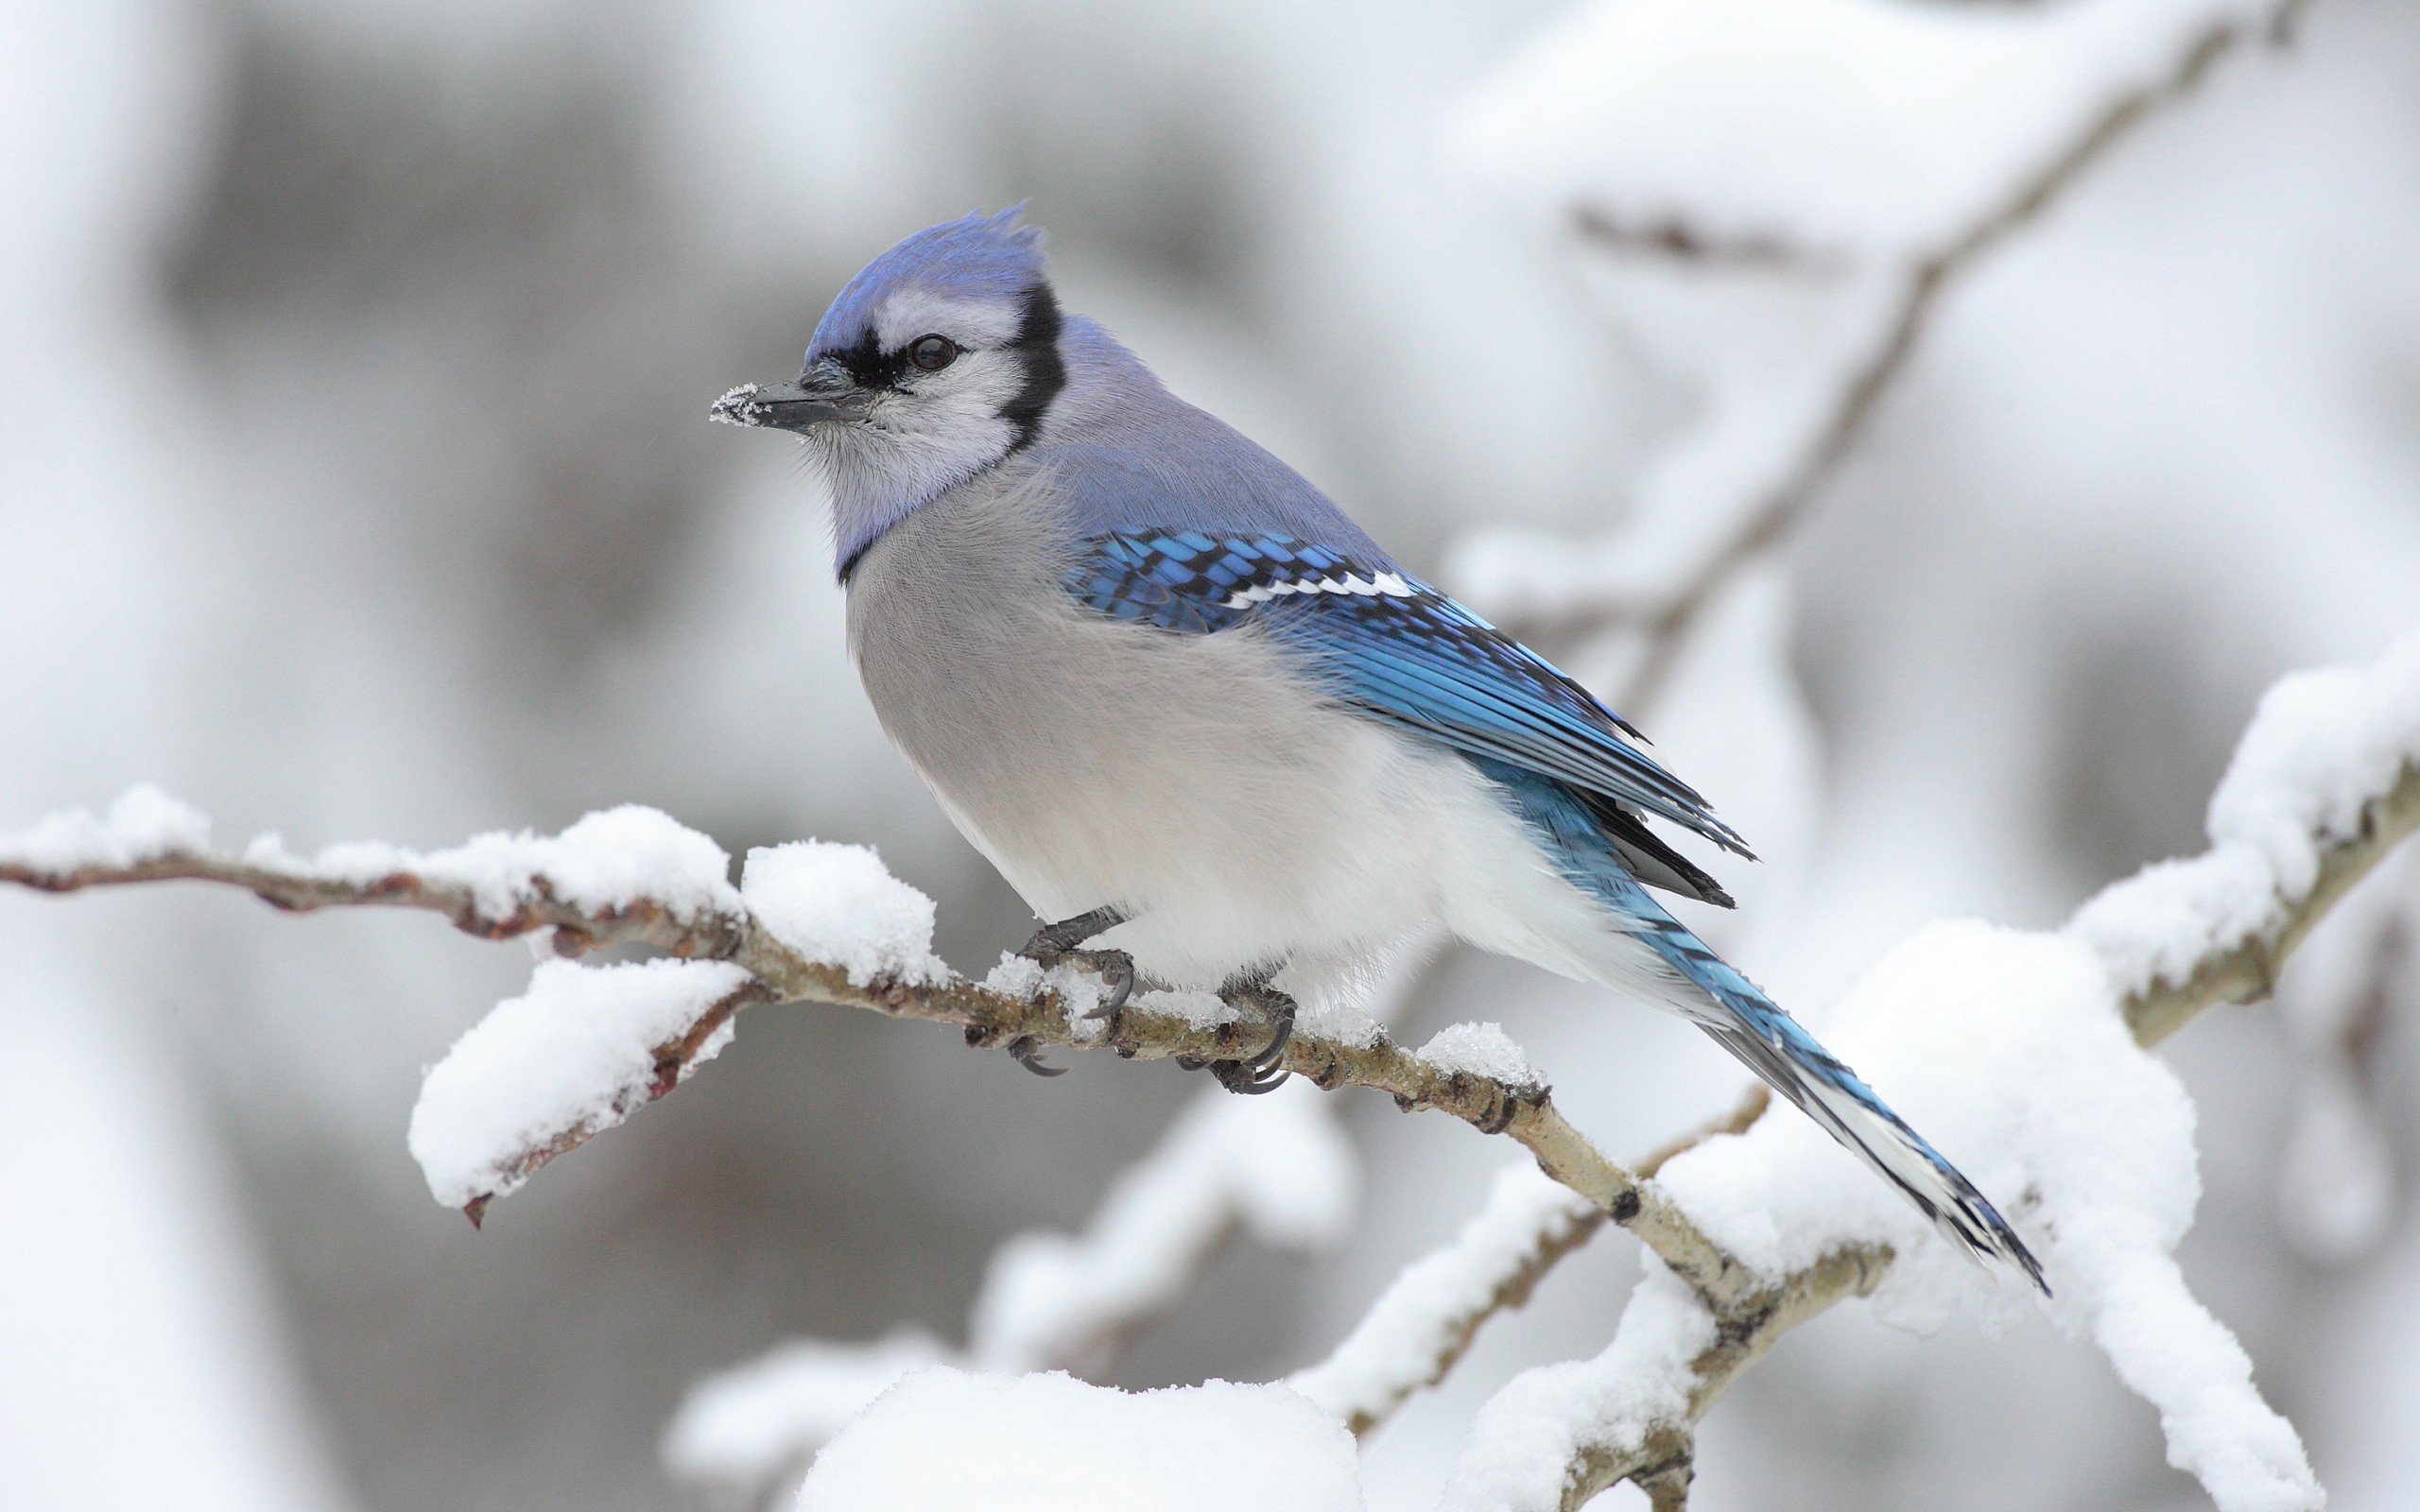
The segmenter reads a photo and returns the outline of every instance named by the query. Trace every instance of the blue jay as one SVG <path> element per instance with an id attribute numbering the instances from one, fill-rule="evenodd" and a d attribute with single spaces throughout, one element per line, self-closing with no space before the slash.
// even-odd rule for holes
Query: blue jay
<path id="1" fill-rule="evenodd" d="M 1134 977 L 1222 989 L 1268 1013 L 1270 1044 L 1251 1059 L 1214 1067 L 1236 1091 L 1273 1086 L 1297 986 L 1352 967 L 1412 928 L 1438 921 L 1469 943 L 1645 998 L 1695 1022 L 1904 1194 L 1954 1241 L 2042 1279 L 2035 1260 L 1984 1196 L 1802 1027 L 1657 903 L 1648 887 L 1728 906 L 1720 886 L 1649 828 L 1668 821 L 1746 858 L 1748 848 L 1700 796 L 1632 744 L 1637 732 L 1570 678 L 1407 570 L 1305 479 L 1223 422 L 1177 398 L 1096 321 L 1062 312 L 1045 274 L 1038 232 L 1013 210 L 938 224 L 900 241 L 848 282 L 815 329 L 798 382 L 736 387 L 715 405 L 715 419 L 798 433 L 829 482 L 851 649 L 879 719 L 956 824 L 1046 921 L 1027 953 L 1100 968 L 1120 1003 Z"/>

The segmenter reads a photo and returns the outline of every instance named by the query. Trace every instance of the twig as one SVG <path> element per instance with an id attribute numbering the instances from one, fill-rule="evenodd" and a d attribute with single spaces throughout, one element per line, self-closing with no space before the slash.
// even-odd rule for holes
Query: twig
<path id="1" fill-rule="evenodd" d="M 2289 957 L 2338 901 L 2420 823 L 2420 767 L 2405 765 L 2392 789 L 2363 808 L 2359 833 L 2323 851 L 2315 883 L 2273 935 L 2250 936 L 2224 952 L 2202 959 L 2182 983 L 2160 980 L 2127 997 L 2125 1019 L 2138 1042 L 2148 1046 L 2162 1040 L 2215 1002 L 2255 1002 L 2271 995 Z"/>
<path id="2" fill-rule="evenodd" d="M 2217 1003 L 2256 1001 L 2267 994 L 2290 954 L 2346 892 L 2420 824 L 2420 765 L 2406 764 L 2390 788 L 2365 804 L 2356 833 L 2322 847 L 2317 881 L 2303 896 L 2288 901 L 2273 924 L 2206 956 L 2182 982 L 2157 981 L 2126 996 L 2121 1010 L 2135 1041 L 2149 1049 Z M 1687 1423 L 1699 1421 L 1740 1373 L 1787 1332 L 1849 1297 L 1867 1295 L 1878 1284 L 1893 1258 L 1887 1246 L 1856 1246 L 1826 1255 L 1812 1265 L 1730 1301 L 1711 1301 L 1719 1341 L 1693 1360 Z M 1653 1433 L 1634 1448 L 1592 1446 L 1570 1469 L 1561 1506 L 1570 1512 L 1620 1481 L 1656 1472 L 1668 1447 Z"/>
<path id="3" fill-rule="evenodd" d="M 2007 199 L 1946 247 L 1917 259 L 1907 268 L 1894 312 L 1870 352 L 1852 369 L 1798 461 L 1757 503 L 1741 513 L 1730 535 L 1643 619 L 1644 651 L 1610 703 L 1635 715 L 1654 704 L 1692 626 L 1740 570 L 1779 542 L 1805 515 L 1816 494 L 1865 432 L 1886 393 L 1901 374 L 1945 291 L 1993 249 L 2033 219 L 2153 110 L 2192 91 L 2218 59 L 2250 38 L 2283 46 L 2308 0 L 2281 0 L 2263 24 L 2216 20 L 2187 45 L 2169 74 L 2113 99 L 2078 135 Z M 1811 254 L 1767 237 L 1734 244 L 1714 241 L 1675 221 L 1643 229 L 1622 225 L 1602 209 L 1582 206 L 1572 213 L 1572 227 L 1582 239 L 1616 250 L 1646 249 L 1679 259 L 1750 266 L 1806 264 Z M 1573 636 L 1594 633 L 1628 619 L 1624 604 L 1599 604 L 1530 627 Z"/>
<path id="4" fill-rule="evenodd" d="M 241 887 L 287 912 L 339 906 L 409 907 L 441 913 L 465 932 L 494 940 L 551 929 L 553 949 L 565 956 L 617 944 L 645 943 L 684 957 L 728 960 L 750 971 L 757 988 L 751 1001 L 819 1002 L 960 1027 L 970 1046 L 1108 1046 L 1126 1058 L 1226 1060 L 1247 1051 L 1253 1027 L 1234 1021 L 1207 1027 L 1138 1000 L 1120 1010 L 1105 1033 L 1086 1034 L 1063 999 L 1046 989 L 1028 1001 L 956 977 L 935 986 L 881 978 L 855 982 L 843 965 L 810 958 L 785 944 L 741 903 L 700 904 L 682 910 L 643 896 L 611 907 L 580 907 L 561 900 L 572 889 L 537 868 L 521 878 L 502 908 L 468 885 L 427 876 L 406 864 L 372 876 L 337 878 L 301 857 L 224 854 L 186 847 L 117 864 L 89 864 L 58 870 L 0 852 L 0 880 L 57 893 L 130 884 L 187 879 Z M 1548 1089 L 1442 1068 L 1397 1046 L 1380 1033 L 1368 1044 L 1298 1032 L 1284 1054 L 1284 1067 L 1325 1089 L 1357 1085 L 1388 1092 L 1402 1110 L 1438 1110 L 1524 1144 L 1543 1169 L 1633 1231 L 1710 1298 L 1737 1298 L 1754 1286 L 1754 1278 L 1639 1177 L 1605 1157 L 1551 1104 Z M 696 1042 L 666 1047 L 657 1078 L 667 1087 L 685 1071 Z M 583 1143 L 591 1131 L 575 1129 L 527 1154 L 533 1167 Z"/>
<path id="5" fill-rule="evenodd" d="M 1541 1179 L 1516 1167 L 1502 1175 L 1488 1203 L 1450 1243 L 1402 1270 L 1348 1337 L 1324 1361 L 1289 1378 L 1289 1383 L 1341 1418 L 1357 1436 L 1382 1424 L 1416 1393 L 1443 1381 L 1461 1360 L 1487 1321 L 1499 1313 L 1524 1306 L 1539 1281 L 1563 1259 L 1591 1242 L 1606 1220 L 1603 1209 L 1570 1202 L 1567 1188 L 1561 1203 L 1545 1202 L 1529 1185 Z M 1745 1131 L 1770 1105 L 1770 1092 L 1759 1083 L 1730 1114 L 1656 1148 L 1634 1167 L 1637 1177 L 1650 1179 L 1666 1160 L 1710 1138 Z"/>
<path id="6" fill-rule="evenodd" d="M 1362 1329 L 1325 1364 L 1293 1379 L 1361 1435 L 1379 1424 L 1413 1394 L 1444 1379 L 1495 1314 L 1524 1305 L 1539 1281 L 1561 1259 L 1583 1246 L 1602 1224 L 1599 1210 L 1555 1223 L 1515 1211 L 1508 1219 L 1482 1213 L 1449 1246 L 1408 1268 L 1371 1309 L 1364 1330 L 1387 1314 L 1391 1327 L 1428 1341 L 1420 1356 L 1394 1361 L 1387 1380 L 1355 1380 L 1348 1395 L 1330 1383 Z M 2126 996 L 2121 1009 L 2132 1035 L 2148 1049 L 2217 1003 L 2255 1001 L 2269 994 L 2288 957 L 2340 899 L 2420 825 L 2420 767 L 2406 765 L 2387 790 L 2364 805 L 2356 832 L 2321 850 L 2314 884 L 2267 932 L 2253 935 L 2205 957 L 2178 984 L 2160 979 Z M 1781 1332 L 1847 1297 L 1870 1292 L 1892 1261 L 1886 1246 L 1839 1251 L 1809 1270 L 1717 1302 L 1709 1297 L 1723 1339 L 1693 1362 L 1692 1423 Z M 1474 1254 L 1484 1255 L 1495 1272 L 1476 1288 L 1477 1298 L 1437 1316 L 1414 1316 L 1423 1270 Z M 1577 1476 L 1571 1508 L 1621 1479 L 1655 1476 L 1671 1444 L 1654 1437 L 1629 1452 L 1593 1452 Z M 1651 1179 L 1667 1161 L 1711 1138 L 1745 1132 L 1769 1108 L 1771 1094 L 1760 1084 L 1727 1116 L 1662 1145 L 1634 1164 L 1633 1175 Z M 1524 1225 L 1518 1245 L 1501 1244 L 1505 1224 Z"/>

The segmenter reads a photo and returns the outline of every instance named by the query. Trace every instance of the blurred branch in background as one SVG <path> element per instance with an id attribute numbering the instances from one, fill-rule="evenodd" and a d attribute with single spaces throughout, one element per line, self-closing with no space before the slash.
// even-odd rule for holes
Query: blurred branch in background
<path id="1" fill-rule="evenodd" d="M 1940 302 L 1985 256 L 2035 219 L 2149 115 L 2191 92 L 2217 60 L 2256 36 L 2282 46 L 2308 0 L 2204 0 L 2043 8 L 1979 15 L 1866 6 L 1787 6 L 1749 0 L 1669 29 L 1657 7 L 1593 7 L 1497 73 L 1465 111 L 1454 143 L 1470 172 L 1559 213 L 1604 304 L 1656 358 L 1687 370 L 1702 389 L 1703 413 L 1646 481 L 1633 517 L 1592 548 L 1508 528 L 1475 531 L 1459 543 L 1446 576 L 1475 606 L 1518 631 L 1575 639 L 1619 632 L 1624 673 L 1604 690 L 1610 704 L 1635 717 L 1653 709 L 1690 630 L 1742 569 L 1780 545 L 1856 444 L 1907 365 Z M 1731 69 L 1675 68 L 1729 39 L 1751 50 L 1838 57 L 1835 77 L 1796 65 L 1783 109 L 1822 144 L 1817 159 L 1877 158 L 1879 143 L 1920 143 L 1941 171 L 1891 184 L 1883 205 L 1850 173 L 1802 184 L 1775 185 L 1771 146 L 1713 133 L 1715 171 L 1673 182 L 1663 134 L 1689 129 L 1727 102 L 1674 99 L 1677 79 L 1754 91 L 1774 82 L 1754 59 Z M 1917 65 L 1961 81 L 1959 96 L 1885 86 L 1876 76 Z M 1641 136 L 1621 128 L 1668 107 L 1681 117 Z M 1804 301 L 1795 318 L 1770 305 Z"/>
<path id="2" fill-rule="evenodd" d="M 970 1044 L 1112 1046 L 1125 1058 L 1233 1058 L 1249 1046 L 1243 1015 L 1209 994 L 1149 991 L 1097 1024 L 1098 982 L 1008 956 L 983 985 L 959 979 L 930 953 L 933 908 L 858 848 L 806 842 L 752 851 L 736 888 L 714 842 L 642 807 L 596 814 L 556 837 L 496 834 L 424 855 L 372 842 L 299 858 L 267 836 L 234 857 L 210 849 L 206 819 L 151 789 L 136 789 L 103 817 L 65 814 L 0 842 L 0 879 L 56 892 L 139 882 L 201 880 L 243 887 L 288 910 L 359 904 L 427 908 L 487 938 L 545 933 L 558 957 L 628 942 L 661 947 L 673 957 L 592 969 L 551 959 L 427 1074 L 410 1138 L 435 1196 L 472 1212 L 673 1085 L 728 1042 L 735 1010 L 756 1001 L 818 1001 L 960 1026 Z M 2230 1509 L 2258 1504 L 2248 1486 L 2314 1507 L 2319 1494 L 2291 1430 L 2260 1402 L 2234 1337 L 2192 1299 L 2168 1256 L 2185 1225 L 2101 1234 L 2095 1202 L 2135 1211 L 2148 1196 L 2103 1174 L 2079 1199 L 2056 1142 L 2082 1139 L 2092 1160 L 2175 1187 L 2152 1129 L 2122 1149 L 2076 1108 L 2078 1071 L 2106 1052 L 2088 1027 L 2115 1017 L 2138 1046 L 2161 1040 L 2211 1003 L 2261 995 L 2316 920 L 2420 822 L 2420 635 L 2367 669 L 2301 675 L 2272 690 L 2211 804 L 2212 850 L 2105 888 L 2057 936 L 1910 941 L 1926 1014 L 1954 1019 L 1955 1052 L 1891 1024 L 1903 1089 L 1921 1072 L 1954 1081 L 1968 1056 L 2014 1117 L 2013 1145 L 2069 1326 L 2091 1329 L 2128 1382 L 2164 1409 L 2174 1457 Z M 1717 1186 L 1667 1191 L 1608 1160 L 1561 1117 L 1517 1048 L 1492 1030 L 1441 1035 L 1424 1054 L 1399 1050 L 1376 1022 L 1332 1006 L 1288 1045 L 1285 1065 L 1323 1088 L 1366 1085 L 1518 1140 L 1568 1196 L 1512 1177 L 1450 1249 L 1409 1269 L 1331 1360 L 1296 1383 L 1358 1431 L 1447 1371 L 1487 1315 L 1525 1299 L 1537 1279 L 1588 1237 L 1591 1209 L 1634 1230 L 1656 1255 L 1606 1356 L 1519 1376 L 1482 1415 L 1451 1491 L 1459 1505 L 1574 1509 L 1616 1481 L 1634 1478 L 1664 1507 L 1685 1500 L 1695 1422 L 1781 1334 L 1846 1297 L 1873 1294 L 1917 1234 L 1904 1208 L 1865 1209 L 1874 1182 L 1826 1194 L 1824 1175 L 1792 1168 L 1790 1120 L 1758 1152 L 1818 1218 L 1796 1230 L 1749 1168 L 1715 1166 Z M 1087 1260 L 1053 1265 L 1045 1284 L 1005 1287 L 976 1343 L 994 1364 L 1105 1343 L 1101 1319 L 1146 1315 L 1182 1289 L 1202 1244 L 1165 1230 L 1219 1182 L 1199 1168 L 1228 1151 L 1178 1137 L 1120 1188 Z M 1747 1108 L 1727 1124 L 1658 1159 L 1659 1167 L 1753 1143 L 1775 1127 Z M 2149 1260 L 2158 1328 L 2118 1315 Z M 1979 980 L 2003 1001 L 1945 1015 L 1934 1004 Z M 1784 1243 L 1724 1240 L 1742 1204 Z M 1844 1042 L 1857 1043 L 1858 999 L 1889 1015 L 1891 992 L 1870 982 L 1853 996 Z M 2086 986 L 2058 1005 L 2060 973 L 2082 963 Z M 2047 1039 L 2068 1059 L 2028 1075 Z M 1541 1437 L 1563 1444 L 1558 1466 L 1538 1463 Z M 2173 1122 L 2190 1165 L 2190 1113 Z M 922 1349 L 890 1345 L 891 1361 L 912 1365 Z M 2100 1117 L 2149 1116 L 2120 1100 Z M 1809 1253 L 1776 1272 L 1772 1253 Z"/>

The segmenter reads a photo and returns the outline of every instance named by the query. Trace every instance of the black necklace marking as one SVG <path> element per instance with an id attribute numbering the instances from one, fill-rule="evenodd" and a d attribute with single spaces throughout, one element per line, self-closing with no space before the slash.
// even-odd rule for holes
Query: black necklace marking
<path id="1" fill-rule="evenodd" d="M 1042 418 L 1049 404 L 1066 385 L 1066 369 L 1057 344 L 1062 325 L 1061 313 L 1049 285 L 1038 282 L 1027 294 L 1018 334 L 1006 349 L 1020 355 L 1027 377 L 1020 390 L 1002 409 L 1002 416 L 1016 431 L 1010 449 L 1011 454 L 1031 445 L 1038 436 Z"/>

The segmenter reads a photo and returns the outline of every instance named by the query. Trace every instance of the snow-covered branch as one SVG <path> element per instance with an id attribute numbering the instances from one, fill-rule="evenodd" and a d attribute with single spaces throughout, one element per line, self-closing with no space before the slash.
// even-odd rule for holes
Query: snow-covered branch
<path id="1" fill-rule="evenodd" d="M 2028 1148 L 1999 1190 L 2021 1190 L 2046 1228 L 2060 1324 L 2096 1338 L 2128 1383 L 2161 1408 L 2173 1463 L 2199 1475 L 2222 1508 L 2315 1507 L 2323 1500 L 2291 1428 L 2260 1402 L 2240 1347 L 2190 1296 L 2168 1253 L 2190 1214 L 2156 1194 L 2192 1182 L 2112 1177 L 2131 1165 L 2190 1159 L 2190 1112 L 2154 1064 L 2072 1063 L 2064 1076 L 2048 1074 L 2062 1046 L 2121 1026 L 2136 1047 L 2155 1045 L 2211 1005 L 2265 997 L 2289 955 L 2342 896 L 2420 825 L 2420 635 L 2365 669 L 2297 674 L 2270 691 L 2210 803 L 2208 852 L 2154 866 L 2097 894 L 2058 935 L 2030 936 L 1954 925 L 1918 935 L 1851 992 L 1849 1043 L 1858 1014 L 1928 1016 L 1944 1062 L 1962 1051 L 1989 1062 L 1977 1081 L 2009 1103 L 1998 1132 Z M 1748 1135 L 1674 1153 L 1698 1168 L 1666 1177 L 1678 1204 L 1715 1236 L 1755 1235 L 1731 1250 L 1803 1255 L 1736 1297 L 1713 1297 L 1651 1266 L 1605 1355 L 1519 1376 L 1481 1416 L 1448 1497 L 1449 1507 L 1569 1512 L 1625 1478 L 1677 1506 L 1694 1423 L 1780 1335 L 1848 1297 L 1872 1295 L 1906 1264 L 1907 1246 L 1878 1225 L 1821 1221 L 1775 1245 L 1779 1184 L 1804 1190 L 1790 1121 L 1759 1120 Z M 1492 1258 L 1458 1277 L 1461 1296 L 1516 1303 L 1544 1267 L 1575 1246 L 1559 1232 L 1516 1219 L 1482 1217 L 1454 1246 Z M 2099 1131 L 2073 1099 L 2094 1069 L 2113 1077 L 2098 1111 L 2131 1126 Z M 1412 1278 L 1442 1266 L 1443 1254 L 1413 1267 L 1372 1316 L 1398 1308 Z M 1924 1316 L 1923 1283 L 1911 1281 L 1894 1306 Z M 1903 1046 L 1926 1033 L 1901 1017 L 1895 1035 Z M 1357 1333 L 1338 1358 L 1374 1351 Z M 1759 1211 L 1742 1228 L 1742 1187 Z M 2153 1109 L 2172 1095 L 2179 1117 L 2162 1120 Z M 1334 1361 L 1306 1376 L 1316 1386 L 1336 1372 Z M 2127 1106 L 2118 1078 L 2147 1106 Z"/>
<path id="2" fill-rule="evenodd" d="M 1294 1374 L 1288 1383 L 1341 1418 L 1358 1435 L 1378 1425 L 1419 1390 L 1441 1382 L 1460 1361 L 1490 1316 L 1525 1304 L 1538 1281 L 1564 1258 L 1586 1245 L 1601 1228 L 1606 1214 L 1527 1163 L 1500 1172 L 1488 1202 L 1448 1244 L 1399 1274 L 1353 1332 L 1325 1361 Z M 1668 1160 L 1718 1134 L 1741 1132 L 1760 1117 L 1770 1104 L 1770 1092 L 1759 1083 L 1731 1115 L 1651 1151 L 1634 1169 L 1643 1178 L 1651 1178 Z"/>
<path id="3" fill-rule="evenodd" d="M 2101 1345 L 2123 1379 L 2161 1408 L 2173 1461 L 2202 1476 L 2225 1508 L 2313 1505 L 2317 1491 L 2291 1429 L 2258 1400 L 2243 1352 L 2187 1291 L 2169 1253 L 2190 1218 L 2190 1109 L 2171 1077 L 2140 1052 L 2214 1002 L 2258 996 L 2325 910 L 2420 822 L 2420 636 L 2366 668 L 2298 675 L 2270 692 L 2210 804 L 2211 850 L 2113 885 L 2052 936 L 1937 925 L 1887 956 L 1826 1025 L 1829 1037 L 2011 1205 L 2060 1288 L 2054 1319 Z M 200 815 L 152 790 L 137 788 L 102 817 L 66 814 L 0 841 L 0 879 L 51 891 L 174 879 L 238 885 L 291 911 L 354 905 L 423 907 L 487 938 L 546 934 L 557 957 L 457 1045 L 425 1084 L 411 1140 L 438 1197 L 477 1212 L 541 1165 L 665 1092 L 728 1040 L 732 1016 L 757 1001 L 818 1001 L 958 1026 L 973 1045 L 1111 1047 L 1126 1057 L 1229 1058 L 1247 1049 L 1254 1025 L 1213 996 L 1147 990 L 1105 1024 L 1082 1017 L 1098 1000 L 1094 979 L 1009 957 L 980 984 L 958 976 L 930 953 L 933 907 L 862 849 L 808 842 L 752 851 L 735 887 L 721 849 L 653 810 L 594 814 L 557 836 L 490 834 L 441 852 L 355 844 L 300 857 L 272 837 L 220 852 Z M 1976 1283 L 1913 1215 L 1801 1120 L 1739 1115 L 1652 1157 L 1656 1180 L 1611 1161 L 1562 1117 L 1516 1049 L 1487 1026 L 1459 1025 L 1412 1052 L 1366 1021 L 1308 1025 L 1287 1051 L 1286 1066 L 1318 1087 L 1368 1086 L 1522 1143 L 1546 1177 L 1512 1175 L 1451 1247 L 1410 1270 L 1329 1362 L 1296 1378 L 1295 1390 L 1362 1427 L 1450 1367 L 1476 1332 L 1609 1217 L 1638 1233 L 1655 1257 L 1606 1353 L 1517 1377 L 1481 1417 L 1450 1492 L 1451 1505 L 1571 1509 L 1622 1478 L 1639 1482 L 1661 1507 L 1684 1503 L 1697 1420 L 1781 1334 L 1847 1297 L 1879 1294 L 1904 1316 L 1955 1305 Z M 588 968 L 569 957 L 624 943 L 653 946 L 670 958 Z M 1141 1232 L 1114 1203 L 1100 1238 Z M 1128 1313 L 1162 1305 L 1148 1286 Z"/>
<path id="4" fill-rule="evenodd" d="M 587 970 L 563 962 L 465 1038 L 429 1077 L 412 1138 L 436 1194 L 477 1217 L 493 1198 L 668 1088 L 725 1041 L 720 1030 L 736 1008 L 756 1002 L 821 1002 L 960 1027 L 968 1043 L 1030 1054 L 1043 1047 L 1110 1048 L 1125 1058 L 1231 1059 L 1247 1051 L 1259 1027 L 1208 994 L 1142 991 L 1104 1025 L 1082 1017 L 1098 1002 L 1094 979 L 1008 958 L 981 984 L 958 976 L 929 952 L 933 908 L 860 848 L 807 842 L 751 852 L 739 887 L 728 883 L 728 857 L 708 838 L 652 810 L 629 806 L 588 816 L 556 837 L 490 833 L 454 850 L 419 853 L 371 842 L 299 857 L 270 835 L 235 853 L 213 850 L 203 816 L 152 789 L 135 789 L 102 817 L 70 813 L 0 841 L 0 879 L 55 892 L 141 882 L 195 880 L 238 886 L 292 912 L 337 906 L 401 906 L 434 910 L 484 938 L 547 933 L 560 956 L 622 944 L 651 945 L 698 968 L 727 962 L 709 978 L 672 961 Z M 1449 1040 L 1409 1052 L 1367 1020 L 1337 1033 L 1299 1030 L 1285 1052 L 1284 1066 L 1324 1090 L 1356 1085 L 1388 1092 L 1402 1109 L 1438 1109 L 1524 1144 L 1547 1173 L 1639 1235 L 1677 1271 L 1715 1296 L 1735 1296 L 1750 1283 L 1744 1272 L 1638 1177 L 1609 1159 L 1564 1118 L 1533 1073 L 1506 1074 L 1495 1045 Z"/>
<path id="5" fill-rule="evenodd" d="M 1871 423 L 1950 289 L 2082 179 L 2145 119 L 2192 91 L 2218 59 L 2260 37 L 2282 41 L 2308 0 L 2112 0 L 1980 17 L 1847 0 L 1740 0 L 1688 6 L 1602 0 L 1564 16 L 1477 90 L 1454 126 L 1448 150 L 1470 177 L 1492 184 L 1592 259 L 1591 285 L 1644 346 L 1686 368 L 1704 391 L 1704 418 L 1645 483 L 1636 514 L 1616 536 L 1590 546 L 1502 528 L 1475 532 L 1459 546 L 1447 577 L 1480 609 L 1519 628 L 1577 636 L 1618 627 L 1637 639 L 1614 703 L 1634 714 L 1654 702 L 1692 627 L 1742 570 L 1784 540 Z M 1796 123 L 1789 151 L 1731 126 L 1780 118 Z M 1806 323 L 1775 318 L 1774 302 L 1811 301 Z M 1729 301 L 1744 307 L 1741 330 L 1715 312 Z"/>

